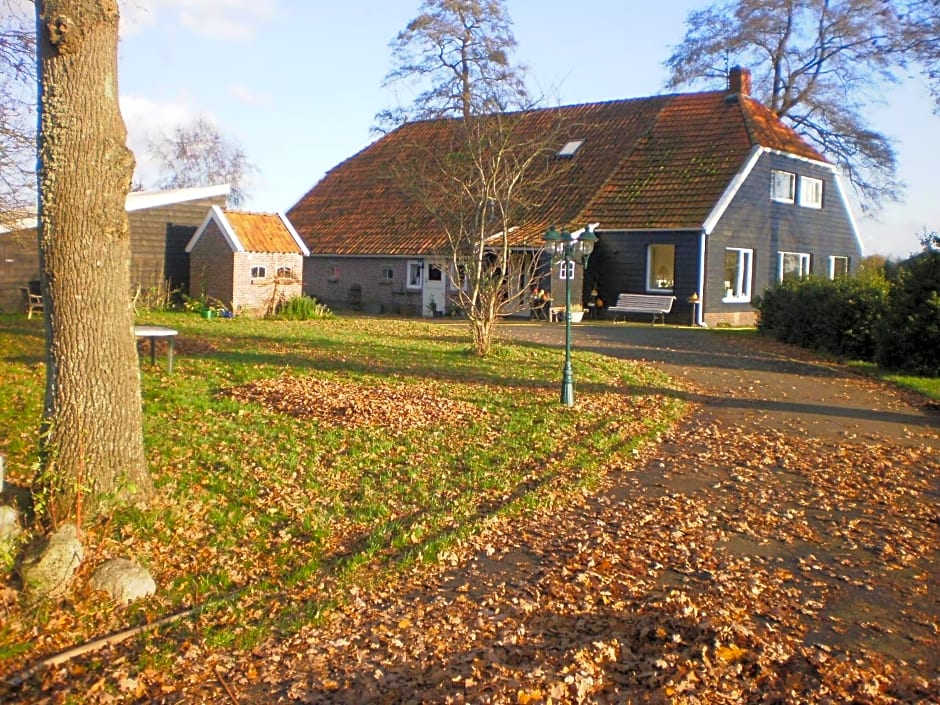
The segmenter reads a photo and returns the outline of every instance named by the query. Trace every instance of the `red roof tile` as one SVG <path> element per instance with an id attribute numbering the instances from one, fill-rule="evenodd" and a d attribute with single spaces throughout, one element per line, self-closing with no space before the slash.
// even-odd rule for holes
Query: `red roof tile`
<path id="1" fill-rule="evenodd" d="M 578 105 L 524 113 L 519 127 L 521 135 L 558 134 L 557 150 L 570 140 L 585 141 L 571 158 L 540 161 L 540 170 L 553 170 L 530 216 L 513 231 L 513 244 L 540 245 L 543 233 L 552 224 L 571 229 L 598 222 L 601 230 L 648 229 L 699 229 L 736 173 L 741 169 L 755 145 L 818 160 L 826 160 L 759 103 L 747 97 L 724 91 L 663 96 Z M 424 149 L 448 143 L 457 121 L 439 120 L 405 124 L 334 168 L 287 212 L 290 220 L 313 254 L 411 255 L 429 253 L 442 245 L 431 214 L 399 186 L 394 167 Z"/>
<path id="2" fill-rule="evenodd" d="M 235 234 L 246 251 L 251 252 L 284 253 L 301 253 L 302 251 L 279 215 L 267 213 L 255 213 L 235 211 L 224 211 L 225 217 Z"/>

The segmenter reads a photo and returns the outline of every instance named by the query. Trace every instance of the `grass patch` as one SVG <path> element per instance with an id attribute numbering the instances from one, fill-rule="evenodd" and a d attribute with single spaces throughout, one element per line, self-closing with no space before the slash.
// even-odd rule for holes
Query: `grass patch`
<path id="1" fill-rule="evenodd" d="M 192 605 L 204 606 L 194 625 L 180 623 L 159 639 L 143 640 L 137 663 L 163 663 L 163 642 L 190 639 L 194 628 L 207 646 L 230 649 L 249 648 L 273 633 L 291 632 L 343 603 L 352 588 L 363 590 L 415 565 L 453 555 L 470 537 L 522 513 L 550 508 L 595 485 L 610 467 L 630 467 L 637 448 L 667 430 L 683 412 L 682 402 L 671 396 L 642 395 L 632 391 L 668 387 L 672 383 L 648 368 L 580 351 L 573 360 L 578 384 L 577 407 L 568 410 L 557 402 L 559 351 L 534 345 L 500 343 L 493 357 L 474 356 L 465 324 L 348 317 L 309 321 L 205 319 L 189 314 L 149 314 L 141 322 L 177 328 L 175 373 L 167 376 L 162 358 L 152 367 L 146 354 L 141 356 L 147 454 L 158 493 L 152 508 L 121 510 L 107 521 L 84 527 L 88 569 L 110 556 L 133 556 L 150 568 L 159 585 L 158 596 L 128 609 L 112 609 L 80 586 L 66 608 L 40 619 L 23 603 L 0 633 L 0 671 L 70 644 Z M 42 322 L 0 315 L 0 371 L 13 400 L 0 409 L 0 450 L 8 454 L 8 481 L 26 486 L 36 457 L 37 434 L 44 384 Z M 264 392 L 241 400 L 232 391 L 251 387 Z M 3 573 L 0 588 L 12 585 L 12 577 Z"/>

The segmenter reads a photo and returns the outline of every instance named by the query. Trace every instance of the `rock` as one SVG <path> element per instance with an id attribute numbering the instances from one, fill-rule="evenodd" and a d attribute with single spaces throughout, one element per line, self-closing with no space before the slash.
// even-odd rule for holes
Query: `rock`
<path id="1" fill-rule="evenodd" d="M 20 571 L 24 586 L 28 592 L 44 597 L 54 598 L 63 595 L 67 590 L 72 579 L 84 556 L 84 550 L 78 539 L 77 528 L 72 524 L 64 524 L 43 543 L 37 550 L 30 552 L 24 560 Z"/>
<path id="2" fill-rule="evenodd" d="M 90 585 L 93 589 L 108 592 L 115 601 L 124 604 L 129 603 L 141 598 L 155 594 L 156 584 L 149 572 L 136 561 L 118 558 L 107 561 L 97 568 L 90 580 Z"/>
<path id="3" fill-rule="evenodd" d="M 18 514 L 14 507 L 6 506 L 0 506 L 0 542 L 5 542 L 15 538 L 20 535 L 21 531 L 18 520 Z"/>

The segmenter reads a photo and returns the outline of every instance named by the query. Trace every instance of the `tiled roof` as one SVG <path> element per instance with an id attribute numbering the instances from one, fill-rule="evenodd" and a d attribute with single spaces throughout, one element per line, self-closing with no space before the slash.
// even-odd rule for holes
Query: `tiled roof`
<path id="1" fill-rule="evenodd" d="M 513 244 L 540 245 L 544 231 L 552 224 L 571 229 L 598 222 L 600 230 L 663 229 L 700 229 L 731 180 L 744 164 L 755 145 L 825 162 L 824 158 L 758 102 L 743 95 L 717 91 L 604 102 L 533 111 L 523 114 L 518 133 L 524 136 L 557 135 L 556 150 L 572 139 L 585 141 L 571 158 L 542 160 L 532 179 L 548 177 L 528 217 L 512 231 Z M 405 124 L 329 171 L 320 182 L 287 212 L 290 220 L 313 254 L 415 255 L 429 253 L 441 246 L 440 233 L 425 207 L 409 196 L 396 177 L 396 166 L 423 151 L 448 143 L 457 121 L 439 120 Z"/>
<path id="2" fill-rule="evenodd" d="M 299 253 L 301 249 L 279 215 L 268 213 L 256 213 L 233 211 L 225 211 L 225 217 L 240 242 L 246 251 L 251 252 L 284 253 Z"/>

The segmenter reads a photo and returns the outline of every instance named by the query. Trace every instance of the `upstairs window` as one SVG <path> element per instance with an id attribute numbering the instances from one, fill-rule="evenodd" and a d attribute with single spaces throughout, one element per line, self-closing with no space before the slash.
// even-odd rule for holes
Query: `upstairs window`
<path id="1" fill-rule="evenodd" d="M 806 253 L 786 252 L 779 252 L 779 279 L 781 282 L 793 279 L 801 279 L 810 275 L 810 263 L 811 259 L 810 255 Z"/>
<path id="2" fill-rule="evenodd" d="M 823 180 L 810 177 L 800 177 L 799 200 L 799 205 L 808 208 L 821 209 L 823 204 Z"/>
<path id="3" fill-rule="evenodd" d="M 250 274 L 252 279 L 262 279 L 266 278 L 266 267 L 261 265 L 251 266 L 251 272 Z"/>
<path id="4" fill-rule="evenodd" d="M 672 291 L 674 287 L 674 277 L 675 245 L 669 244 L 667 245 L 649 245 L 647 255 L 647 291 Z"/>
<path id="5" fill-rule="evenodd" d="M 341 273 L 339 264 L 335 263 L 329 263 L 327 267 L 327 280 L 330 282 L 339 282 Z"/>
<path id="6" fill-rule="evenodd" d="M 381 276 L 382 281 L 387 282 L 391 282 L 394 278 L 394 271 L 393 267 L 389 266 L 383 266 Z"/>
<path id="7" fill-rule="evenodd" d="M 789 172 L 776 170 L 772 170 L 771 191 L 771 199 L 775 201 L 787 203 L 794 203 L 795 198 L 796 180 L 796 174 Z"/>
<path id="8" fill-rule="evenodd" d="M 289 266 L 279 266 L 277 269 L 277 273 L 276 275 L 277 279 L 293 279 L 293 268 Z"/>
<path id="9" fill-rule="evenodd" d="M 443 281 L 443 270 L 439 266 L 435 265 L 428 265 L 428 281 L 436 281 L 438 282 Z"/>

